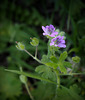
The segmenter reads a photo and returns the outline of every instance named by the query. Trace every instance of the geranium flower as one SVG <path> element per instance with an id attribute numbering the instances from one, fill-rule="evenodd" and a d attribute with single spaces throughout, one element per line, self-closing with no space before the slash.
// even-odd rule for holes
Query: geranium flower
<path id="1" fill-rule="evenodd" d="M 61 48 L 65 48 L 66 47 L 65 43 L 64 36 L 60 36 L 60 35 L 56 37 L 51 40 L 50 46 L 60 47 Z"/>
<path id="2" fill-rule="evenodd" d="M 44 31 L 43 35 L 46 35 L 51 37 L 55 37 L 58 33 L 57 31 L 56 33 L 54 26 L 52 25 L 47 26 L 49 25 L 45 26 L 46 27 L 42 26 L 43 31 Z"/>

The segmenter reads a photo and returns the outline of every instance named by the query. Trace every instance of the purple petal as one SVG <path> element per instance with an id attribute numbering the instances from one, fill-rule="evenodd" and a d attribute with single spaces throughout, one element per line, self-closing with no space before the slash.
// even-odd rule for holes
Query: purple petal
<path id="1" fill-rule="evenodd" d="M 46 35 L 46 33 L 43 33 L 43 35 Z"/>
<path id="2" fill-rule="evenodd" d="M 61 39 L 64 39 L 64 36 L 62 36 Z"/>
<path id="3" fill-rule="evenodd" d="M 54 42 L 52 42 L 51 41 L 50 46 L 54 45 Z"/>
<path id="4" fill-rule="evenodd" d="M 56 38 L 54 38 L 50 41 L 53 42 L 57 41 L 56 40 Z"/>
<path id="5" fill-rule="evenodd" d="M 65 48 L 67 46 L 64 44 L 58 44 L 58 48 L 59 47 Z"/>
<path id="6" fill-rule="evenodd" d="M 46 31 L 46 29 L 43 25 L 42 28 L 45 33 Z"/>
<path id="7" fill-rule="evenodd" d="M 58 47 L 58 45 L 56 44 L 53 46 Z"/>
<path id="8" fill-rule="evenodd" d="M 65 43 L 65 40 L 60 41 L 63 43 Z"/>
<path id="9" fill-rule="evenodd" d="M 49 36 L 54 37 L 59 34 L 58 33 L 58 32 L 54 32 Z"/>

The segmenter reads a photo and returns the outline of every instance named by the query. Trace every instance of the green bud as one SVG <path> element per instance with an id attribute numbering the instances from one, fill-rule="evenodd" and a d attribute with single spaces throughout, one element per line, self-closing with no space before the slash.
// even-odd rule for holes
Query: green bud
<path id="1" fill-rule="evenodd" d="M 59 33 L 61 31 L 58 29 L 54 30 Z"/>
<path id="2" fill-rule="evenodd" d="M 32 42 L 29 43 L 33 46 L 38 46 L 39 44 L 39 40 L 38 39 L 34 37 L 33 39 L 32 37 Z"/>
<path id="3" fill-rule="evenodd" d="M 64 30 L 63 32 L 62 30 L 59 34 L 60 36 L 64 36 L 64 41 L 66 39 L 65 34 Z"/>
<path id="4" fill-rule="evenodd" d="M 25 84 L 27 81 L 27 77 L 23 75 L 19 75 L 21 76 L 19 77 L 21 82 Z"/>
<path id="5" fill-rule="evenodd" d="M 76 56 L 74 57 L 72 57 L 73 62 L 78 63 L 80 62 L 80 57 Z"/>
<path id="6" fill-rule="evenodd" d="M 61 31 L 59 34 L 59 35 L 64 36 L 65 34 L 65 32 Z"/>
<path id="7" fill-rule="evenodd" d="M 18 42 L 16 46 L 16 48 L 20 50 L 24 50 L 25 48 L 24 44 L 23 44 L 20 42 Z"/>

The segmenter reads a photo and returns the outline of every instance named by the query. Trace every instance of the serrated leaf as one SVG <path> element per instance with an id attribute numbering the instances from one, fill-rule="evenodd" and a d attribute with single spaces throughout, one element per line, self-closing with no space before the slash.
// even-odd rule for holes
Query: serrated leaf
<path id="1" fill-rule="evenodd" d="M 58 66 L 58 64 L 50 62 L 48 63 L 46 63 L 46 65 L 52 67 L 54 69 L 56 69 Z"/>
<path id="2" fill-rule="evenodd" d="M 60 62 L 64 61 L 67 57 L 68 56 L 66 51 L 63 51 L 65 52 L 61 53 L 59 60 Z"/>
<path id="3" fill-rule="evenodd" d="M 55 80 L 55 74 L 50 67 L 42 65 L 38 66 L 35 70 L 37 72 L 42 74 L 40 75 L 44 78 L 48 79 Z"/>
<path id="4" fill-rule="evenodd" d="M 83 100 L 83 98 L 77 93 L 73 90 L 67 88 L 63 86 L 61 87 L 63 88 L 58 88 L 57 92 L 57 96 L 55 100 Z"/>
<path id="5" fill-rule="evenodd" d="M 64 61 L 63 64 L 65 66 L 72 69 L 72 64 L 70 62 Z"/>
<path id="6" fill-rule="evenodd" d="M 74 57 L 72 57 L 73 62 L 78 63 L 80 62 L 80 57 L 76 56 Z"/>
<path id="7" fill-rule="evenodd" d="M 57 63 L 58 61 L 58 60 L 55 56 L 51 56 L 50 59 L 52 62 Z"/>
<path id="8" fill-rule="evenodd" d="M 36 72 L 40 73 L 44 72 L 46 68 L 45 67 L 47 66 L 43 65 L 39 65 L 41 66 L 37 66 L 35 70 Z"/>
<path id="9" fill-rule="evenodd" d="M 63 64 L 61 63 L 57 64 L 59 65 L 60 71 L 64 73 L 65 75 L 67 72 L 67 71 Z"/>
<path id="10" fill-rule="evenodd" d="M 50 62 L 50 61 L 47 55 L 43 55 L 41 61 L 41 62 L 46 63 Z"/>
<path id="11" fill-rule="evenodd" d="M 55 94 L 56 86 L 57 85 L 46 83 L 48 84 L 43 84 L 42 82 L 38 82 L 37 85 L 37 89 L 34 89 L 33 91 L 33 95 L 35 98 L 35 100 L 53 100 Z"/>
<path id="12" fill-rule="evenodd" d="M 72 84 L 74 85 L 70 86 L 70 90 L 74 91 L 79 94 L 81 90 L 82 89 L 78 87 L 77 84 Z"/>

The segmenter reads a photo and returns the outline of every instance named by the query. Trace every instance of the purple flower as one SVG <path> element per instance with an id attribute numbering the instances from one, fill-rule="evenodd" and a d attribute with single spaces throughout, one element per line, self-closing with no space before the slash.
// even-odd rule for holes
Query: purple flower
<path id="1" fill-rule="evenodd" d="M 51 46 L 60 47 L 61 48 L 65 48 L 66 47 L 65 42 L 66 41 L 62 39 L 64 39 L 64 36 L 59 36 L 61 35 L 57 36 L 57 37 L 52 39 L 50 45 Z"/>
<path id="2" fill-rule="evenodd" d="M 54 26 L 52 25 L 47 26 L 49 25 L 45 26 L 46 27 L 42 26 L 43 31 L 44 31 L 43 35 L 47 35 L 53 37 L 55 37 L 58 33 L 57 31 L 56 33 Z"/>

